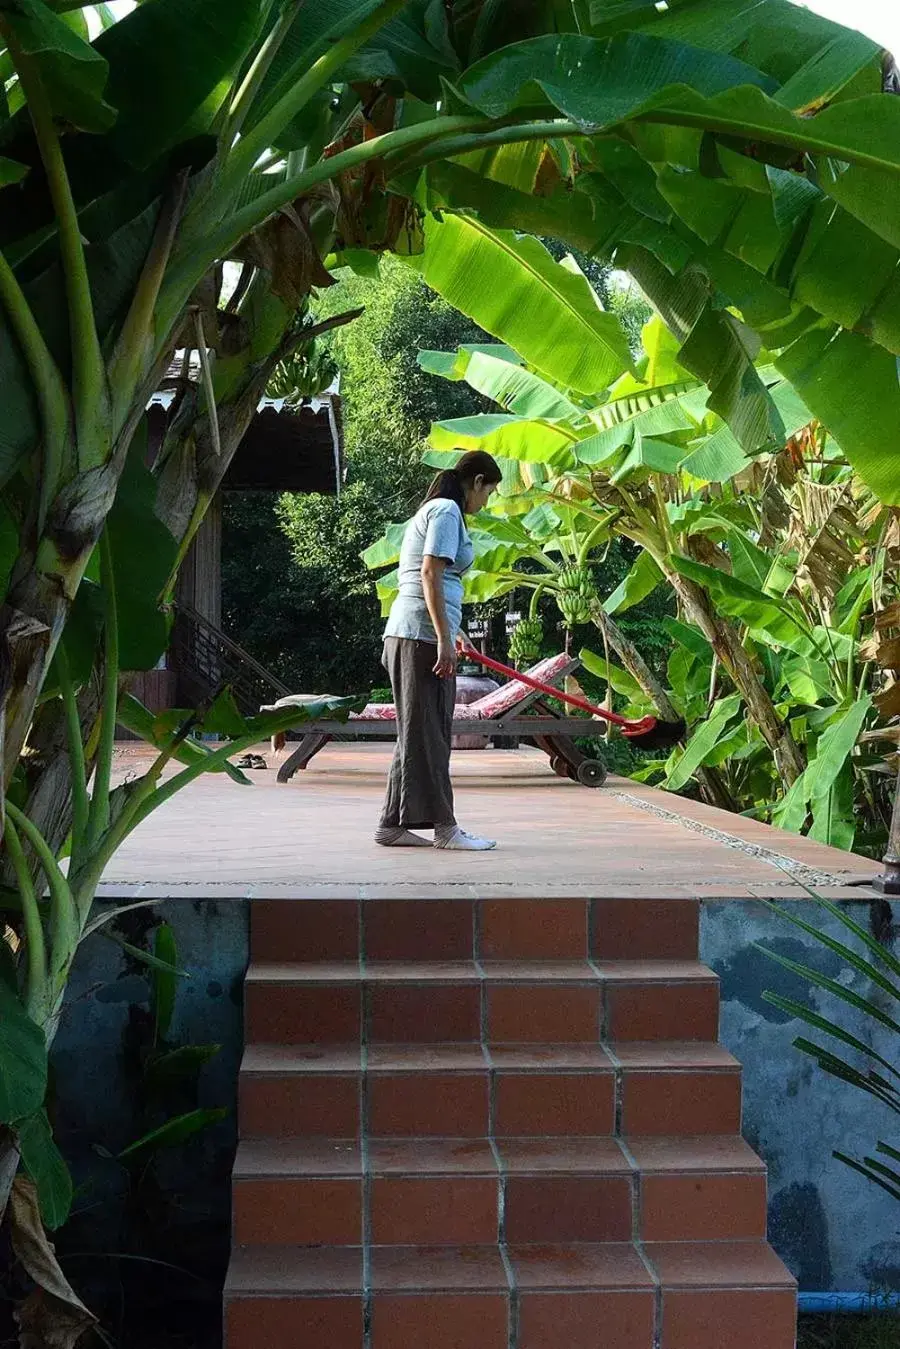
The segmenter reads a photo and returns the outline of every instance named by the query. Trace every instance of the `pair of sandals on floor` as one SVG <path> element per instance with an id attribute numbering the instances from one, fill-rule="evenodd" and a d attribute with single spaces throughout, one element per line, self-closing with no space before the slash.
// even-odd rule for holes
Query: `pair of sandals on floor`
<path id="1" fill-rule="evenodd" d="M 235 766 L 240 769 L 259 770 L 267 770 L 267 763 L 263 756 L 251 753 L 247 753 L 238 760 Z"/>

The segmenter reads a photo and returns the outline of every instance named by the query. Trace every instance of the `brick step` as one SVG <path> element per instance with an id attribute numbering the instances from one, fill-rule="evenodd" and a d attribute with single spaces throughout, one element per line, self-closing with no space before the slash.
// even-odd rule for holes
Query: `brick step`
<path id="1" fill-rule="evenodd" d="M 348 961 L 364 956 L 370 960 L 437 961 L 483 959 L 697 959 L 699 902 L 694 899 L 622 898 L 539 899 L 458 897 L 421 899 L 352 899 L 283 898 L 254 901 L 251 942 L 253 961 Z"/>
<path id="2" fill-rule="evenodd" d="M 361 1248 L 235 1247 L 225 1289 L 226 1349 L 321 1349 L 451 1349 L 662 1349 L 793 1349 L 795 1338 L 795 1283 L 783 1264 L 763 1241 L 634 1244 L 624 1243 L 441 1247 L 371 1246 L 365 1256 Z"/>
<path id="3" fill-rule="evenodd" d="M 705 1135 L 740 1133 L 741 1110 L 740 1064 L 718 1043 L 656 1041 L 600 1044 L 489 1046 L 459 1043 L 369 1046 L 249 1044 L 245 1052 L 239 1083 L 239 1124 L 241 1137 L 445 1137 L 463 1138 Z"/>
<path id="4" fill-rule="evenodd" d="M 717 976 L 706 966 L 694 960 L 375 962 L 255 963 L 248 970 L 245 988 L 246 1035 L 250 1041 L 276 1043 L 350 1043 L 360 1038 L 370 1045 L 402 1042 L 595 1043 L 601 1040 L 716 1040 L 718 1032 L 719 992 Z"/>
<path id="5" fill-rule="evenodd" d="M 414 1139 L 369 1139 L 363 1148 L 348 1140 L 266 1139 L 241 1142 L 234 1167 L 234 1240 L 239 1245 L 358 1245 L 367 1230 L 374 1245 L 487 1245 L 493 1242 L 531 1243 L 711 1240 L 764 1238 L 766 1229 L 766 1181 L 764 1165 L 737 1135 L 678 1139 L 499 1139 L 493 1147 L 488 1140 Z"/>

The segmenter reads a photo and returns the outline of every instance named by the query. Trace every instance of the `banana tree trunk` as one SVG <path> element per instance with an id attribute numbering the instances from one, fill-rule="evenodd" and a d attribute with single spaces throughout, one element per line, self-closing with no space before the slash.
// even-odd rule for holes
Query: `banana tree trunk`
<path id="1" fill-rule="evenodd" d="M 599 603 L 592 607 L 592 622 L 618 656 L 624 667 L 633 677 L 653 704 L 660 717 L 669 721 L 679 721 L 679 714 L 662 684 L 653 673 L 634 644 L 624 634 L 618 625 Z M 737 805 L 719 771 L 714 768 L 699 768 L 695 775 L 706 803 L 731 812 L 736 811 Z"/>
<path id="2" fill-rule="evenodd" d="M 727 671 L 746 704 L 749 714 L 772 752 L 778 774 L 786 791 L 806 768 L 802 751 L 794 740 L 789 727 L 779 716 L 770 696 L 762 682 L 750 656 L 743 646 L 734 624 L 716 614 L 708 595 L 699 585 L 678 573 L 666 571 L 669 581 L 682 603 L 689 617 L 704 634 L 722 665 Z"/>
<path id="3" fill-rule="evenodd" d="M 24 810 L 57 856 L 72 827 L 72 768 L 67 739 L 64 708 L 61 699 L 51 699 L 39 708 L 30 731 L 26 781 L 28 794 Z M 102 680 L 95 677 L 79 694 L 77 700 L 83 743 L 87 743 L 100 712 Z M 0 882 L 14 889 L 17 881 L 7 856 L 0 867 Z M 30 852 L 29 863 L 33 879 L 37 880 L 41 868 L 38 859 Z M 87 758 L 86 769 L 89 778 L 93 767 L 93 759 Z"/>
<path id="4" fill-rule="evenodd" d="M 0 641 L 5 651 L 3 762 L 4 799 L 32 718 L 38 689 L 42 681 L 53 632 L 52 623 L 58 620 L 55 613 L 39 616 L 14 604 L 5 604 L 0 611 Z M 60 605 L 61 627 L 66 609 L 66 605 Z"/>
<path id="5" fill-rule="evenodd" d="M 0 1128 L 0 1224 L 2 1224 L 12 1188 L 18 1169 L 20 1158 L 20 1153 L 13 1134 L 7 1128 Z"/>

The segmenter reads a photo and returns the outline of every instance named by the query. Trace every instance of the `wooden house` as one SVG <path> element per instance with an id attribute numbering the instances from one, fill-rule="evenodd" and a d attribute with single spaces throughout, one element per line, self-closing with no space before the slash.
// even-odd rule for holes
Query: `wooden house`
<path id="1" fill-rule="evenodd" d="M 133 692 L 155 711 L 172 706 L 192 706 L 227 681 L 244 711 L 257 711 L 260 704 L 290 692 L 222 630 L 222 511 L 226 492 L 309 492 L 339 494 L 344 471 L 341 405 L 338 381 L 328 389 L 299 403 L 263 398 L 181 567 L 176 597 L 176 616 L 170 648 L 158 669 L 136 676 Z M 164 435 L 175 397 L 174 383 L 181 366 L 179 361 L 148 405 L 150 455 L 154 455 Z"/>

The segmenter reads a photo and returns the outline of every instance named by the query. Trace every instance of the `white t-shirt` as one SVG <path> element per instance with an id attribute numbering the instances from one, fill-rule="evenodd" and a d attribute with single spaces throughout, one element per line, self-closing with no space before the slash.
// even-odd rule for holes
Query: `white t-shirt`
<path id="1" fill-rule="evenodd" d="M 398 594 L 392 606 L 384 635 L 437 643 L 437 637 L 427 609 L 420 570 L 425 556 L 432 556 L 448 561 L 443 573 L 444 600 L 452 641 L 461 627 L 463 591 L 462 575 L 473 564 L 474 550 L 461 510 L 455 502 L 447 498 L 435 498 L 425 503 L 408 524 L 402 544 L 398 572 Z"/>

